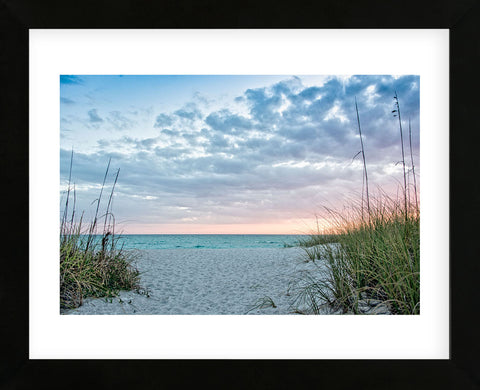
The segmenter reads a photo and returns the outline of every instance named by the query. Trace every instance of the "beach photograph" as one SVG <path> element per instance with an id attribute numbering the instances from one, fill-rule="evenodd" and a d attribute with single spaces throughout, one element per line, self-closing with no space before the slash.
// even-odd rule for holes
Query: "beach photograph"
<path id="1" fill-rule="evenodd" d="M 420 315 L 420 76 L 415 74 L 343 75 L 107 75 L 63 74 L 59 76 L 60 100 L 60 198 L 59 309 L 61 315 Z"/>

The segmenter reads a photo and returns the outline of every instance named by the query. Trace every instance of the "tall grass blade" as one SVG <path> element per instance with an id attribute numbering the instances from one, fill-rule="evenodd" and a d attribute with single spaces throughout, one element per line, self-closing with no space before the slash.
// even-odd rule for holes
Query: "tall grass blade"
<path id="1" fill-rule="evenodd" d="M 360 135 L 361 149 L 363 161 L 364 171 L 364 175 L 366 190 L 367 212 L 369 216 L 370 214 L 370 204 L 369 193 L 368 180 L 367 167 L 366 163 L 364 147 L 362 134 L 361 129 L 357 101 L 355 96 L 355 104 L 357 119 L 359 135 Z M 363 209 L 363 188 L 362 190 L 362 207 Z M 363 214 L 363 210 L 362 209 L 362 214 Z"/>

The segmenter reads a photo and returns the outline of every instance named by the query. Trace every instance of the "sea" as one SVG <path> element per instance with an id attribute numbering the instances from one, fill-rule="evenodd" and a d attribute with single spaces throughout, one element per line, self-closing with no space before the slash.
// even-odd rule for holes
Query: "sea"
<path id="1" fill-rule="evenodd" d="M 253 234 L 149 234 L 143 234 L 139 235 L 133 234 L 124 234 L 119 237 L 118 247 L 123 246 L 124 249 L 186 249 L 193 248 L 198 249 L 202 248 L 211 249 L 250 248 L 281 248 L 295 246 L 298 244 L 299 240 L 307 236 L 301 235 L 275 235 Z"/>

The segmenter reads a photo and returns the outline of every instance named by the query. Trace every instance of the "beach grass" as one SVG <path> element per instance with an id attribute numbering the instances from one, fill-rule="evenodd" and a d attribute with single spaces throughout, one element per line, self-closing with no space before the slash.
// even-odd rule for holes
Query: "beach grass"
<path id="1" fill-rule="evenodd" d="M 105 212 L 100 215 L 100 204 L 108 175 L 110 163 L 108 165 L 97 203 L 96 211 L 93 220 L 86 226 L 83 221 L 84 213 L 77 220 L 75 210 L 76 197 L 75 186 L 71 187 L 71 161 L 70 170 L 70 176 L 60 228 L 60 309 L 72 309 L 80 306 L 86 297 L 115 297 L 120 290 L 139 289 L 139 270 L 134 266 L 132 254 L 125 252 L 120 244 L 120 238 L 115 232 L 115 220 L 111 210 L 113 192 L 118 178 L 119 170 L 116 173 Z M 73 207 L 69 204 L 73 200 Z"/>
<path id="2" fill-rule="evenodd" d="M 313 245 L 304 247 L 307 261 L 322 261 L 328 271 L 317 278 L 312 275 L 303 279 L 301 297 L 310 307 L 313 313 L 319 313 L 318 308 L 323 304 L 342 307 L 344 312 L 359 313 L 358 306 L 362 300 L 379 300 L 387 304 L 392 314 L 420 314 L 420 211 L 411 205 L 406 215 L 403 203 L 387 198 L 383 198 L 378 204 L 371 205 L 369 219 L 362 218 L 360 208 L 353 208 L 347 216 L 332 210 L 327 210 L 335 224 L 335 243 L 323 242 L 320 235 L 317 242 L 311 241 Z"/>
<path id="3" fill-rule="evenodd" d="M 340 212 L 325 207 L 326 219 L 332 224 L 327 235 L 316 231 L 299 244 L 304 248 L 306 261 L 321 261 L 323 266 L 318 275 L 310 274 L 302 278 L 296 300 L 307 305 L 312 313 L 319 314 L 321 305 L 328 305 L 336 308 L 341 307 L 344 313 L 360 314 L 359 305 L 372 300 L 382 302 L 392 314 L 420 314 L 420 211 L 418 199 L 411 142 L 411 129 L 409 125 L 411 163 L 414 180 L 413 187 L 414 197 L 410 197 L 411 186 L 407 179 L 403 134 L 398 96 L 395 91 L 395 108 L 392 112 L 399 120 L 403 173 L 403 186 L 399 189 L 397 198 L 392 198 L 380 189 L 376 197 L 369 194 L 365 151 L 360 128 L 360 119 L 356 100 L 355 105 L 358 122 L 363 159 L 363 189 L 359 201 L 354 201 Z"/>
<path id="4" fill-rule="evenodd" d="M 271 307 L 273 308 L 277 308 L 276 304 L 275 303 L 272 298 L 268 296 L 264 296 L 256 301 L 245 314 L 247 314 L 252 311 L 258 309 L 262 309 Z"/>

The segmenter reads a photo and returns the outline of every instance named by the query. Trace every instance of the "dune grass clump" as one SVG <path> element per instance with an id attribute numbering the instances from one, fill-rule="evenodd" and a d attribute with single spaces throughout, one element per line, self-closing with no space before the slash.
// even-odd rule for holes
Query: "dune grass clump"
<path id="1" fill-rule="evenodd" d="M 70 177 L 60 229 L 60 309 L 72 309 L 80 306 L 86 297 L 115 297 L 120 290 L 139 289 L 139 272 L 133 264 L 133 259 L 131 254 L 125 252 L 119 244 L 119 237 L 115 235 L 115 229 L 114 218 L 111 212 L 111 204 L 115 185 L 118 178 L 119 170 L 116 174 L 106 209 L 104 215 L 99 215 L 99 208 L 110 164 L 109 161 L 97 203 L 96 212 L 92 221 L 85 227 L 83 223 L 83 212 L 78 221 L 75 217 L 75 188 L 73 188 L 73 208 L 69 214 L 69 204 L 72 193 L 70 184 L 72 164 L 70 168 Z M 99 226 L 103 223 L 100 232 L 98 234 Z"/>
<path id="2" fill-rule="evenodd" d="M 331 235 L 315 233 L 301 243 L 304 248 L 307 261 L 322 260 L 318 275 L 309 274 L 301 280 L 296 302 L 306 303 L 314 314 L 319 314 L 321 306 L 341 307 L 344 313 L 361 313 L 360 307 L 370 302 L 382 302 L 392 314 L 420 314 L 420 214 L 411 139 L 411 127 L 409 122 L 411 169 L 413 176 L 413 196 L 407 173 L 402 126 L 398 96 L 395 91 L 393 115 L 399 119 L 399 124 L 403 173 L 403 186 L 399 192 L 401 200 L 392 198 L 383 193 L 375 200 L 368 191 L 368 180 L 364 146 L 360 124 L 360 119 L 356 99 L 355 105 L 363 162 L 363 186 L 361 200 L 340 212 L 327 209 L 327 218 L 332 224 Z"/>
<path id="3" fill-rule="evenodd" d="M 352 219 L 352 212 L 347 216 L 328 210 L 335 224 L 336 236 L 336 243 L 320 242 L 314 246 L 305 248 L 307 256 L 312 261 L 321 259 L 327 270 L 321 279 L 311 277 L 309 283 L 305 283 L 302 289 L 303 299 L 307 301 L 313 312 L 323 304 L 342 307 L 344 312 L 359 313 L 358 305 L 361 300 L 378 300 L 388 305 L 392 314 L 420 314 L 420 236 L 419 225 L 420 217 L 419 210 L 410 207 L 405 215 L 405 208 L 398 202 L 388 199 L 372 207 L 368 219 L 361 219 L 361 210 L 357 208 L 352 211 L 357 214 L 357 219 Z"/>

